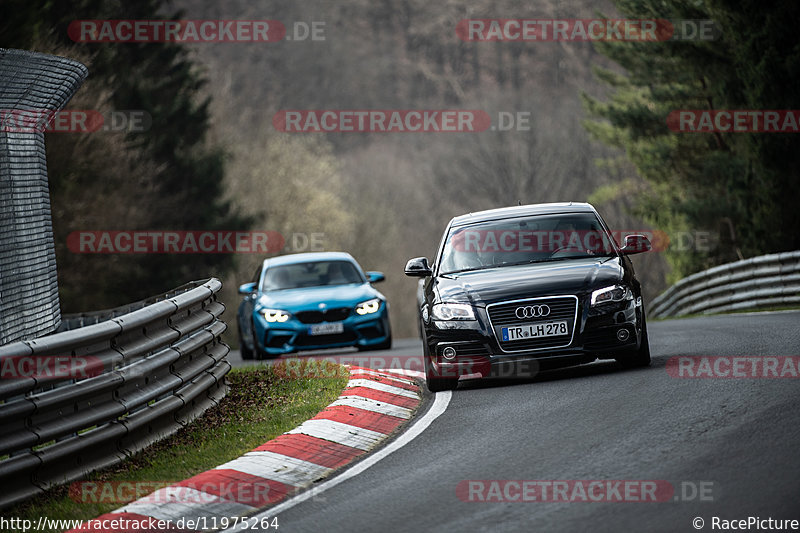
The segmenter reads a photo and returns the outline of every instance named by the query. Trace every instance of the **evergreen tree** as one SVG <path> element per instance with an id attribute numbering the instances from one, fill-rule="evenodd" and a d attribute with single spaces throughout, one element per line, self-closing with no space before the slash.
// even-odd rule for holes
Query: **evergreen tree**
<path id="1" fill-rule="evenodd" d="M 800 249 L 800 209 L 797 161 L 798 148 L 797 133 L 679 133 L 668 130 L 666 118 L 673 110 L 758 110 L 797 109 L 800 80 L 800 40 L 788 20 L 798 20 L 800 4 L 793 2 L 764 4 L 755 0 L 708 0 L 700 3 L 683 0 L 614 0 L 624 18 L 711 19 L 721 31 L 715 40 L 673 40 L 661 42 L 597 42 L 597 49 L 624 69 L 624 75 L 608 69 L 596 69 L 596 76 L 612 89 L 607 102 L 584 95 L 584 104 L 592 119 L 585 125 L 597 140 L 622 149 L 649 186 L 637 195 L 636 212 L 658 228 L 673 232 L 683 230 L 708 230 L 719 234 L 719 243 L 710 251 L 666 250 L 675 279 L 713 265 L 764 253 Z"/>

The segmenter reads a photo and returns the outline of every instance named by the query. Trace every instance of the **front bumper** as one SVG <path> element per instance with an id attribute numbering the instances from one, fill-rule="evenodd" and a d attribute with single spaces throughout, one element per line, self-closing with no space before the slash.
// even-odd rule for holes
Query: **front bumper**
<path id="1" fill-rule="evenodd" d="M 591 307 L 587 297 L 578 299 L 571 339 L 556 344 L 560 347 L 511 350 L 507 342 L 503 345 L 498 339 L 497 328 L 492 326 L 485 308 L 476 308 L 476 320 L 440 322 L 431 320 L 424 325 L 424 341 L 431 366 L 436 375 L 443 377 L 458 377 L 466 375 L 531 377 L 543 370 L 588 363 L 598 359 L 619 357 L 636 350 L 640 347 L 643 318 L 641 298 Z M 451 358 L 446 358 L 444 352 L 450 346 L 457 353 Z"/>
<path id="2" fill-rule="evenodd" d="M 269 323 L 258 313 L 254 319 L 255 335 L 260 345 L 260 350 L 269 355 L 275 356 L 307 350 L 353 347 L 366 348 L 386 342 L 390 335 L 390 329 L 387 303 L 382 302 L 378 312 L 366 315 L 352 313 L 342 321 L 343 329 L 341 333 L 318 335 L 310 335 L 310 328 L 313 324 L 303 323 L 293 315 L 284 323 Z"/>

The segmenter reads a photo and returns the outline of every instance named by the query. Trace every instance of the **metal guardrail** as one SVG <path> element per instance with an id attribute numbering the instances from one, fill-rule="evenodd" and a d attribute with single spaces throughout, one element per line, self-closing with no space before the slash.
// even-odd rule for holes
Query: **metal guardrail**
<path id="1" fill-rule="evenodd" d="M 651 303 L 648 313 L 651 318 L 663 318 L 702 313 L 704 314 L 779 306 L 795 306 L 800 304 L 800 250 L 756 257 L 719 266 L 686 277 L 665 291 Z"/>
<path id="2" fill-rule="evenodd" d="M 145 307 L 173 297 L 199 286 L 200 282 L 192 281 L 164 293 L 126 305 L 110 309 L 80 313 L 66 314 L 62 314 L 61 321 L 58 332 L 66 331 L 99 323 L 136 311 Z"/>
<path id="3" fill-rule="evenodd" d="M 97 313 L 93 319 L 98 323 L 39 338 L 0 346 L 0 470 L 0 508 L 5 508 L 44 491 L 49 487 L 75 480 L 94 470 L 113 465 L 185 425 L 221 399 L 228 392 L 224 377 L 231 367 L 226 358 L 230 348 L 220 339 L 227 326 L 219 318 L 226 307 L 215 298 L 222 282 L 212 279 L 182 287 L 183 292 L 169 292 L 166 298 L 125 314 L 114 316 L 116 310 Z M 88 370 L 89 378 L 68 372 L 53 372 L 54 365 L 38 365 L 55 361 L 80 362 L 74 367 Z"/>

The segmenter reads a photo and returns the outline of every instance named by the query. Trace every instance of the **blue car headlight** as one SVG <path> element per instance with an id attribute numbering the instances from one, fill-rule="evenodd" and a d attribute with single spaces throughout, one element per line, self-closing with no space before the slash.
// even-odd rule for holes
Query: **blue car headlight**
<path id="1" fill-rule="evenodd" d="M 259 311 L 264 317 L 268 323 L 282 323 L 287 321 L 291 316 L 289 312 L 284 310 L 276 309 L 270 309 L 266 308 Z"/>
<path id="2" fill-rule="evenodd" d="M 380 305 L 380 299 L 376 298 L 370 300 L 359 303 L 356 307 L 355 310 L 358 315 L 363 315 L 372 314 L 378 312 Z"/>

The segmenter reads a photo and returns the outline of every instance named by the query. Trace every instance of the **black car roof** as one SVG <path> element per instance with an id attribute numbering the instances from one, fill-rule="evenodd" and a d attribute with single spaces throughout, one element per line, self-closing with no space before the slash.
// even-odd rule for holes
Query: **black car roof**
<path id="1" fill-rule="evenodd" d="M 450 222 L 450 226 L 457 226 L 474 223 L 530 215 L 537 215 L 567 213 L 597 213 L 592 205 L 584 202 L 562 202 L 557 203 L 531 204 L 527 205 L 507 207 L 471 213 L 455 217 Z"/>

